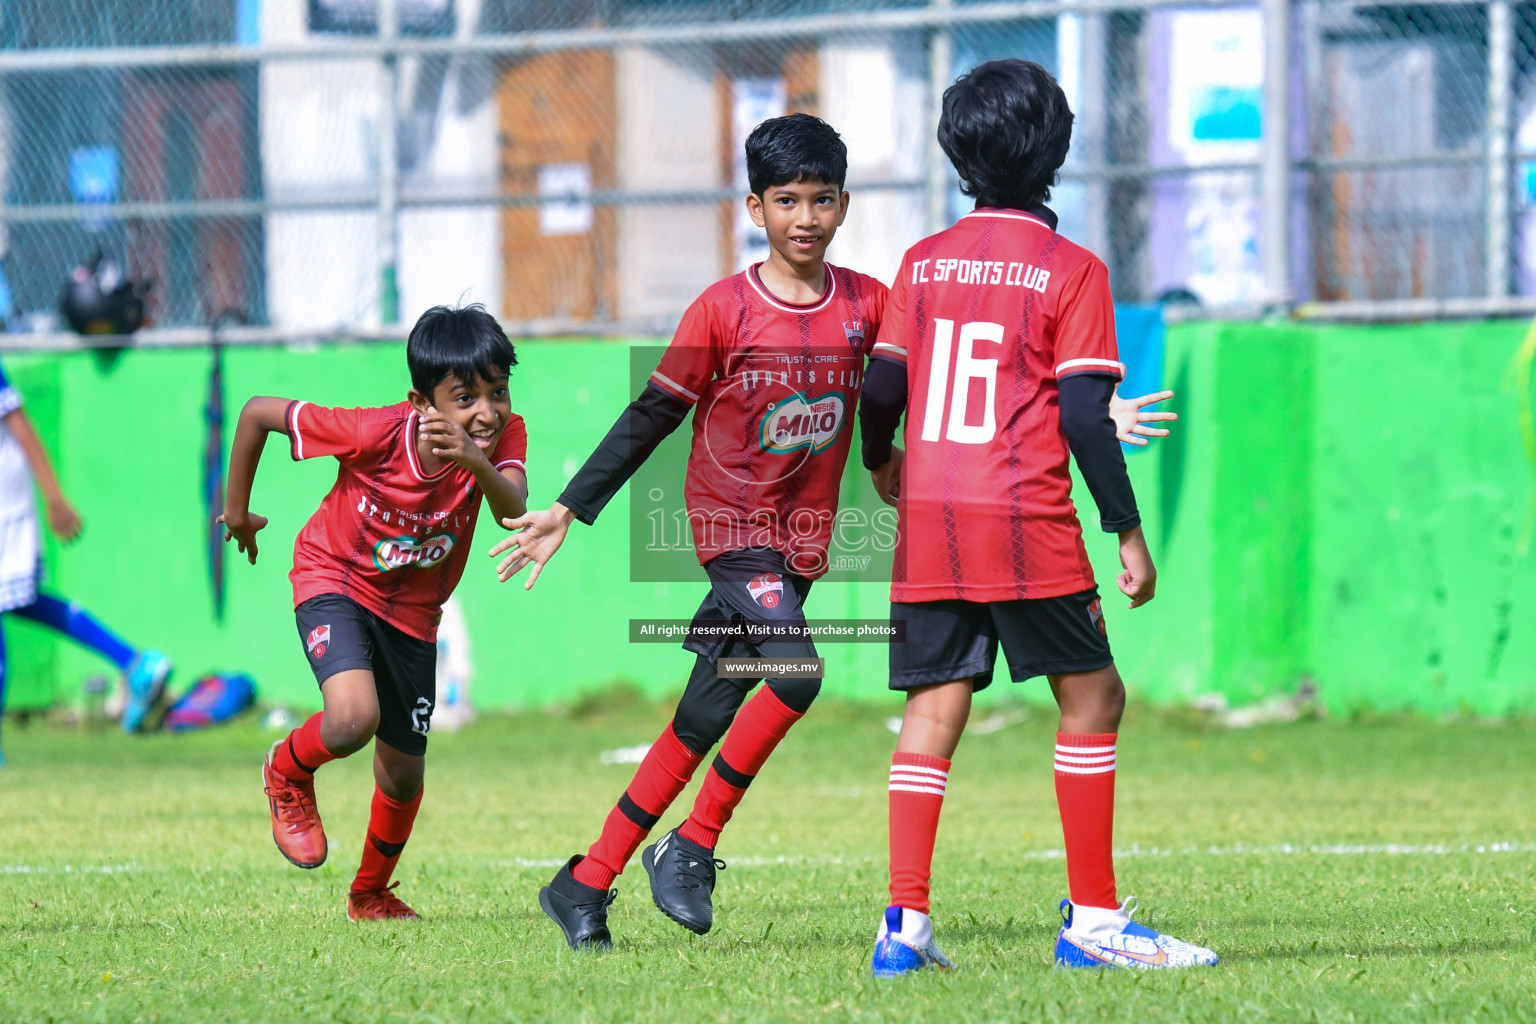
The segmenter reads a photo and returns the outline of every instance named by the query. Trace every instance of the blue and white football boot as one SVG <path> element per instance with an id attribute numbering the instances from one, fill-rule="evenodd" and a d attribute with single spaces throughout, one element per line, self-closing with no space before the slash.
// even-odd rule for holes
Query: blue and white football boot
<path id="1" fill-rule="evenodd" d="M 1135 897 L 1129 897 L 1118 909 L 1075 907 L 1068 899 L 1060 904 L 1064 924 L 1058 935 L 1055 950 L 1055 961 L 1058 966 L 1074 968 L 1107 968 L 1158 969 L 1216 965 L 1220 960 L 1214 952 L 1162 934 L 1130 919 L 1136 908 Z"/>
<path id="2" fill-rule="evenodd" d="M 137 732 L 142 728 L 149 713 L 160 701 L 164 694 L 165 685 L 173 667 L 168 657 L 159 651 L 147 650 L 140 652 L 130 664 L 126 674 L 127 698 L 121 723 L 124 731 L 130 733 Z"/>
<path id="3" fill-rule="evenodd" d="M 872 960 L 873 975 L 878 978 L 894 977 L 932 967 L 941 970 L 953 970 L 954 966 L 939 948 L 935 940 L 929 915 L 892 905 L 885 911 L 877 937 Z"/>

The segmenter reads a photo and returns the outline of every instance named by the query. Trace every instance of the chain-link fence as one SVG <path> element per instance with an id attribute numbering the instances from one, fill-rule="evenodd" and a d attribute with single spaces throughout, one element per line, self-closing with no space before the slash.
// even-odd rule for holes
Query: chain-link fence
<path id="1" fill-rule="evenodd" d="M 0 0 L 0 314 L 14 331 L 56 331 L 59 296 L 69 270 L 101 249 L 153 286 L 149 307 L 162 339 L 237 310 L 257 336 L 380 334 L 435 302 L 482 301 L 519 329 L 603 332 L 663 329 L 706 284 L 762 256 L 764 242 L 743 214 L 742 138 L 761 118 L 800 109 L 828 118 L 849 143 L 852 211 L 831 252 L 834 261 L 889 279 L 907 245 L 958 216 L 965 204 L 934 140 L 937 93 L 967 66 L 1003 55 L 1037 60 L 1057 73 L 1077 114 L 1073 148 L 1054 198 L 1063 232 L 1104 256 L 1122 301 L 1177 300 L 1210 311 L 1261 311 L 1284 307 L 1390 316 L 1396 309 L 1520 311 L 1536 291 L 1536 4 L 1491 0 L 1403 3 L 1354 0 L 1273 0 L 1244 4 L 1157 0 L 569 0 Z"/>

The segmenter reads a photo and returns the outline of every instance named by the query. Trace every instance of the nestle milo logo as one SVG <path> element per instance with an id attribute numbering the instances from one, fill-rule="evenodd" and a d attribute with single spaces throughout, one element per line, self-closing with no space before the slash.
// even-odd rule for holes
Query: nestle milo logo
<path id="1" fill-rule="evenodd" d="M 809 400 L 802 391 L 771 406 L 762 420 L 760 431 L 760 446 L 769 451 L 786 452 L 808 447 L 815 454 L 833 445 L 839 435 L 844 420 L 845 400 L 841 394 L 833 393 Z"/>
<path id="2" fill-rule="evenodd" d="M 451 533 L 439 533 L 423 539 L 410 536 L 405 536 L 383 539 L 376 544 L 373 554 L 375 565 L 383 572 L 409 566 L 426 569 L 434 567 L 446 560 L 456 544 L 456 539 Z"/>

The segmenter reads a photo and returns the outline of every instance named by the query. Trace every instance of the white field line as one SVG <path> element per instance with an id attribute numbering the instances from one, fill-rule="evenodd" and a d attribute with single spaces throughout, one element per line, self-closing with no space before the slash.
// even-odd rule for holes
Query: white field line
<path id="1" fill-rule="evenodd" d="M 1477 843 L 1464 842 L 1443 844 L 1408 844 L 1404 843 L 1360 844 L 1341 843 L 1321 844 L 1282 843 L 1273 844 L 1189 845 L 1178 847 L 1144 847 L 1138 844 L 1113 851 L 1116 859 L 1176 857 L 1307 856 L 1448 856 L 1462 854 L 1482 855 L 1536 853 L 1536 842 L 1517 843 L 1511 842 Z M 885 858 L 871 856 L 780 856 L 771 857 L 726 857 L 729 867 L 828 866 L 869 863 Z M 491 862 L 496 866 L 546 869 L 560 867 L 567 861 L 563 858 L 537 858 L 515 857 Z M 1019 851 L 1016 856 L 1025 860 L 1057 860 L 1066 857 L 1063 848 Z"/>
<path id="2" fill-rule="evenodd" d="M 115 865 L 46 865 L 0 864 L 0 875 L 90 874 L 122 874 L 136 872 L 141 870 L 136 863 Z"/>
<path id="3" fill-rule="evenodd" d="M 1425 856 L 1524 854 L 1536 853 L 1536 842 L 1503 842 L 1483 843 L 1439 843 L 1419 844 L 1397 843 L 1369 844 L 1340 843 L 1318 844 L 1286 843 L 1267 844 L 1189 845 L 1178 847 L 1144 847 L 1137 844 L 1113 852 L 1116 859 L 1195 857 L 1286 856 Z M 0 864 L 0 875 L 116 875 L 169 869 L 167 865 L 142 866 L 132 861 L 124 864 L 68 865 Z M 781 855 L 731 857 L 727 863 L 734 868 L 750 868 L 796 866 L 832 866 L 873 863 L 885 858 L 872 856 L 821 856 Z M 520 857 L 470 860 L 490 866 L 535 869 L 559 868 L 567 859 Z M 1019 851 L 1015 856 L 1024 860 L 1059 860 L 1066 855 L 1061 848 Z"/>

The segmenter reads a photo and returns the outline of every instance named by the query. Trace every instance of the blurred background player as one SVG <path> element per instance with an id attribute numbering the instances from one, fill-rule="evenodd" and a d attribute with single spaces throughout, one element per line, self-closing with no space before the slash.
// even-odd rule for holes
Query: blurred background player
<path id="1" fill-rule="evenodd" d="M 891 622 L 905 624 L 905 642 L 890 644 L 890 687 L 908 694 L 889 784 L 890 905 L 881 922 L 872 962 L 877 977 L 951 965 L 935 942 L 929 914 L 929 882 L 935 835 L 951 763 L 976 691 L 990 685 L 999 641 L 1014 682 L 1045 675 L 1060 708 L 1054 779 L 1066 848 L 1069 889 L 1054 955 L 1062 966 L 1176 967 L 1215 964 L 1216 955 L 1131 921 L 1134 901 L 1117 902 L 1112 853 L 1115 747 L 1126 694 L 1110 652 L 1101 604 L 1070 495 L 1069 448 L 1098 508 L 1104 531 L 1117 533 L 1123 570 L 1116 581 L 1133 609 L 1153 599 L 1156 577 L 1109 407 L 1123 369 L 1117 354 L 1107 269 L 1094 255 L 1055 233 L 1056 216 L 1044 206 L 1068 150 L 1073 116 L 1057 82 L 1038 64 L 1013 59 L 982 63 L 945 91 L 938 137 L 977 208 L 951 228 L 917 243 L 903 259 L 863 391 L 864 460 L 880 493 L 899 508 L 898 542 L 893 572 Z M 904 453 L 890 444 L 910 394 Z"/>
<path id="2" fill-rule="evenodd" d="M 41 558 L 33 483 L 43 496 L 49 527 L 60 540 L 68 542 L 78 537 L 83 523 L 65 496 L 34 426 L 23 407 L 22 398 L 0 367 L 0 611 L 43 624 L 106 658 L 124 673 L 127 697 L 122 718 L 122 728 L 131 733 L 143 727 L 149 712 L 161 698 L 173 665 L 162 652 L 133 647 L 79 605 L 40 592 Z M 6 676 L 5 637 L 0 631 L 0 708 L 3 704 Z"/>
<path id="3" fill-rule="evenodd" d="M 333 455 L 339 464 L 337 482 L 296 538 L 292 580 L 298 632 L 322 693 L 324 708 L 273 746 L 262 768 L 275 843 L 291 864 L 316 868 L 326 859 L 327 843 L 315 802 L 313 778 L 320 765 L 359 751 L 373 738 L 375 791 L 362 859 L 346 900 L 349 920 L 417 917 L 394 893 L 390 878 L 411 831 L 423 793 L 424 757 L 435 699 L 436 636 L 444 603 L 462 575 L 483 495 L 498 520 L 526 512 L 526 433 L 522 419 L 511 411 L 507 380 L 517 357 L 497 321 L 478 305 L 457 310 L 436 306 L 420 316 L 407 341 L 411 385 L 407 401 L 383 408 L 331 409 L 281 398 L 253 397 L 242 410 L 233 444 L 228 494 L 221 522 L 253 565 L 257 557 L 257 534 L 268 520 L 249 511 L 251 488 L 268 433 L 288 434 L 294 460 Z"/>

